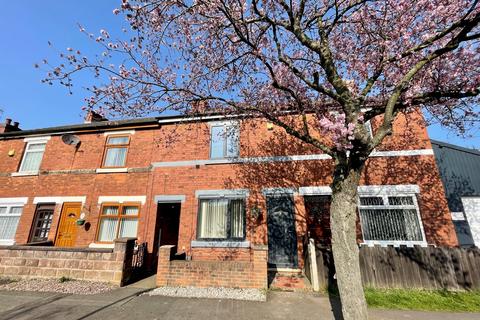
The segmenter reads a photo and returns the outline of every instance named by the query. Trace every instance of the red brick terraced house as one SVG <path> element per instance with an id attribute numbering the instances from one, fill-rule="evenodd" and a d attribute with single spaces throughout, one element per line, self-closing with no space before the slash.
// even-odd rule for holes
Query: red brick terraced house
<path id="1" fill-rule="evenodd" d="M 23 131 L 8 121 L 0 130 L 0 244 L 7 246 L 49 241 L 52 246 L 67 247 L 111 248 L 115 238 L 136 237 L 139 243 L 146 243 L 148 251 L 148 267 L 156 271 L 160 246 L 175 245 L 174 252 L 183 253 L 187 261 L 230 262 L 254 261 L 254 246 L 261 245 L 268 248 L 268 270 L 300 272 L 304 265 L 304 245 L 307 238 L 329 245 L 329 204 L 331 191 L 332 161 L 329 156 L 288 136 L 282 129 L 260 119 L 209 115 L 199 118 L 171 116 L 115 121 L 98 119 L 77 125 Z M 457 239 L 432 149 L 421 114 L 414 112 L 397 117 L 393 132 L 368 160 L 359 190 L 358 241 L 360 245 L 457 246 Z M 174 284 L 192 284 L 185 280 Z M 376 120 L 370 126 L 375 130 Z"/>

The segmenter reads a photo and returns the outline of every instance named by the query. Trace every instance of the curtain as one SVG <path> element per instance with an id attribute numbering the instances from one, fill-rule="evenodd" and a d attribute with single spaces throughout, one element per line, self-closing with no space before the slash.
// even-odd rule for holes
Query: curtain
<path id="1" fill-rule="evenodd" d="M 43 151 L 37 151 L 33 152 L 31 151 L 27 151 L 24 156 L 21 169 L 20 171 L 24 172 L 37 171 L 39 170 L 40 165 L 43 155 Z"/>
<path id="2" fill-rule="evenodd" d="M 122 219 L 120 222 L 119 238 L 124 237 L 135 237 L 137 236 L 137 232 L 138 220 L 136 219 Z"/>
<path id="3" fill-rule="evenodd" d="M 221 200 L 201 200 L 200 208 L 200 212 L 198 218 L 198 238 L 227 238 L 227 222 L 228 204 L 228 200 L 223 199 Z"/>
<path id="4" fill-rule="evenodd" d="M 126 215 L 131 215 L 135 216 L 138 215 L 138 207 L 136 206 L 126 206 L 124 207 L 123 208 L 123 214 Z"/>
<path id="5" fill-rule="evenodd" d="M 98 240 L 101 241 L 105 242 L 109 242 L 113 241 L 116 237 L 116 232 L 118 220 L 118 218 L 102 218 L 100 224 L 100 226 L 98 236 Z"/>
<path id="6" fill-rule="evenodd" d="M 125 164 L 126 157 L 127 153 L 127 148 L 108 148 L 106 153 L 104 165 L 106 167 L 123 167 Z"/>
<path id="7" fill-rule="evenodd" d="M 244 234 L 244 211 L 243 200 L 232 200 L 231 203 L 231 237 L 234 238 L 243 238 Z"/>

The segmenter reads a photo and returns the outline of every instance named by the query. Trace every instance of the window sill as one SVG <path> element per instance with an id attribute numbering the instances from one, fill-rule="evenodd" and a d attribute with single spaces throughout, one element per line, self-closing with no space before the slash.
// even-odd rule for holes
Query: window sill
<path id="1" fill-rule="evenodd" d="M 207 241 L 195 240 L 191 242 L 191 247 L 194 248 L 250 248 L 250 241 Z"/>
<path id="2" fill-rule="evenodd" d="M 96 173 L 126 173 L 128 172 L 128 168 L 99 168 L 101 169 L 96 169 Z"/>
<path id="3" fill-rule="evenodd" d="M 13 177 L 30 176 L 38 176 L 39 174 L 38 170 L 33 172 L 19 172 L 11 173 L 12 178 Z"/>
<path id="4" fill-rule="evenodd" d="M 359 244 L 362 246 L 366 246 L 370 247 L 377 246 L 385 247 L 390 246 L 398 247 L 403 246 L 412 247 L 417 246 L 426 247 L 428 246 L 427 242 L 423 241 L 365 241 Z"/>
<path id="5" fill-rule="evenodd" d="M 15 245 L 15 241 L 13 240 L 0 240 L 0 246 L 10 246 Z"/>
<path id="6" fill-rule="evenodd" d="M 89 246 L 89 248 L 104 248 L 113 249 L 114 247 L 114 243 L 90 243 Z"/>

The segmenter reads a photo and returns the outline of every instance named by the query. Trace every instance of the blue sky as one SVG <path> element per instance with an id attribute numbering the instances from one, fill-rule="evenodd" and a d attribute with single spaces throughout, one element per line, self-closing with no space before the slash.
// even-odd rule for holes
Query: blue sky
<path id="1" fill-rule="evenodd" d="M 34 64 L 39 62 L 44 58 L 54 58 L 60 50 L 70 47 L 80 50 L 87 55 L 91 56 L 95 47 L 92 42 L 79 32 L 78 23 L 82 24 L 89 32 L 97 33 L 103 28 L 112 33 L 123 26 L 122 16 L 113 16 L 112 11 L 122 1 L 118 0 L 89 0 L 73 1 L 51 0 L 36 1 L 28 0 L 3 1 L 0 17 L 0 107 L 4 112 L 0 117 L 2 122 L 6 116 L 20 122 L 22 128 L 29 129 L 77 123 L 81 123 L 83 119 L 81 107 L 84 103 L 83 98 L 89 95 L 81 88 L 93 82 L 91 73 L 83 73 L 75 81 L 74 95 L 70 95 L 64 88 L 58 85 L 49 86 L 40 82 L 45 73 L 34 68 Z M 472 137 L 464 139 L 438 126 L 433 126 L 429 128 L 430 138 L 480 149 L 480 129 L 475 130 Z M 53 42 L 54 48 L 48 46 L 47 41 Z"/>

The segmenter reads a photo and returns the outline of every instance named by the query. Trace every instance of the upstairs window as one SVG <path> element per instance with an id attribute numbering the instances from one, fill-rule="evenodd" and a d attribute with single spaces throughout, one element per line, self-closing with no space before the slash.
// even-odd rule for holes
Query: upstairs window
<path id="1" fill-rule="evenodd" d="M 104 204 L 101 209 L 100 221 L 97 238 L 98 242 L 113 242 L 114 239 L 125 237 L 136 237 L 137 235 L 138 220 L 140 208 L 140 204 Z"/>
<path id="2" fill-rule="evenodd" d="M 245 199 L 229 199 L 223 198 L 221 199 L 204 199 L 200 200 L 197 227 L 197 240 L 241 240 L 245 239 Z"/>
<path id="3" fill-rule="evenodd" d="M 359 201 L 359 210 L 364 242 L 417 242 L 421 243 L 425 241 L 424 237 L 422 224 L 417 204 L 415 195 L 379 195 L 374 196 L 360 196 Z"/>
<path id="4" fill-rule="evenodd" d="M 107 138 L 103 163 L 103 168 L 122 168 L 126 166 L 126 161 L 130 138 L 129 136 L 108 136 Z"/>
<path id="5" fill-rule="evenodd" d="M 20 167 L 19 172 L 22 173 L 38 173 L 42 160 L 46 145 L 46 141 L 36 142 L 31 141 L 27 143 L 26 147 Z"/>
<path id="6" fill-rule="evenodd" d="M 211 125 L 211 134 L 210 157 L 211 159 L 234 158 L 239 156 L 239 129 L 238 124 L 230 122 L 226 123 L 222 123 Z"/>

